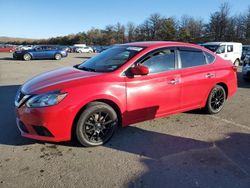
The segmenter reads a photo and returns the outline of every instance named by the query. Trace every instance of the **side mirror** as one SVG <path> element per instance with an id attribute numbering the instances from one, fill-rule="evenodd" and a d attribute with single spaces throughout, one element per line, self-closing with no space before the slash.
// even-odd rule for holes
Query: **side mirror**
<path id="1" fill-rule="evenodd" d="M 131 70 L 132 74 L 137 75 L 145 75 L 149 74 L 149 70 L 148 67 L 142 65 L 138 65 L 136 66 L 131 68 Z"/>

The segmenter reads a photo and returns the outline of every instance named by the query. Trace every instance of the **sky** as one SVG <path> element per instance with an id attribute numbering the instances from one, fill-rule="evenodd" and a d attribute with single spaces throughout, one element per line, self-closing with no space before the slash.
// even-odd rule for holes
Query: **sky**
<path id="1" fill-rule="evenodd" d="M 67 35 L 89 30 L 93 27 L 103 29 L 106 25 L 115 24 L 118 22 L 125 24 L 132 22 L 138 24 L 142 23 L 150 14 L 157 13 L 167 17 L 174 17 L 178 19 L 183 15 L 188 15 L 197 18 L 202 18 L 205 22 L 209 20 L 210 14 L 218 10 L 221 3 L 228 2 L 231 7 L 231 15 L 233 15 L 246 12 L 250 2 L 249 0 L 165 0 L 127 0 L 123 1 L 119 0 L 0 0 L 0 10 L 1 14 L 0 23 L 0 36 L 34 38 L 36 39 L 53 37 Z"/>

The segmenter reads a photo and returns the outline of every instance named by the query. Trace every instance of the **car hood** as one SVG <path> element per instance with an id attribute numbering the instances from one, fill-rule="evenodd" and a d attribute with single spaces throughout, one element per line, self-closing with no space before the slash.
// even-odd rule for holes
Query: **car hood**
<path id="1" fill-rule="evenodd" d="M 75 69 L 77 68 L 71 67 L 64 67 L 66 68 L 62 68 L 58 69 L 45 73 L 39 75 L 26 82 L 22 87 L 21 89 L 23 93 L 28 94 L 38 94 L 44 92 L 48 92 L 54 90 L 60 90 L 61 88 L 61 84 L 64 84 L 68 82 L 73 82 L 77 80 L 93 77 L 104 73 L 101 73 L 91 72 Z"/>

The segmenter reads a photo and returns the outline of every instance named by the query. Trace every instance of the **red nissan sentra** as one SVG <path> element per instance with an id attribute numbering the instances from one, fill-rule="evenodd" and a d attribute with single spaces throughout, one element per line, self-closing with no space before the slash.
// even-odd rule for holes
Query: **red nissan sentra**
<path id="1" fill-rule="evenodd" d="M 115 46 L 84 62 L 73 67 L 66 67 L 39 75 L 26 82 L 18 91 L 15 100 L 17 119 L 17 124 L 23 136 L 34 139 L 57 142 L 70 140 L 74 135 L 83 146 L 95 146 L 103 144 L 110 139 L 119 125 L 126 126 L 135 123 L 195 109 L 204 108 L 207 113 L 215 114 L 221 111 L 227 99 L 233 95 L 237 89 L 236 67 L 232 63 L 221 58 L 205 48 L 191 44 L 175 42 L 138 42 Z"/>

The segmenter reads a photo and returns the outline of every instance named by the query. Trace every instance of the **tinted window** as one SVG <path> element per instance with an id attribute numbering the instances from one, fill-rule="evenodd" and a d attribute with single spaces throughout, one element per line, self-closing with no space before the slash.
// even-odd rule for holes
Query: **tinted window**
<path id="1" fill-rule="evenodd" d="M 215 60 L 215 56 L 214 56 L 207 52 L 204 52 L 207 59 L 208 64 L 209 63 L 211 63 Z"/>
<path id="2" fill-rule="evenodd" d="M 145 61 L 144 59 L 143 65 L 147 66 L 149 69 L 149 73 L 154 73 L 161 72 L 169 70 L 174 70 L 175 68 L 175 54 L 174 50 L 170 49 L 163 49 L 165 50 L 158 51 L 147 57 Z"/>
<path id="3" fill-rule="evenodd" d="M 227 45 L 227 52 L 233 52 L 233 45 Z"/>
<path id="4" fill-rule="evenodd" d="M 206 64 L 206 60 L 204 55 L 202 51 L 195 50 L 191 51 L 193 50 L 179 50 L 180 54 L 181 61 L 182 67 L 183 68 L 192 67 L 201 65 L 205 65 Z"/>

